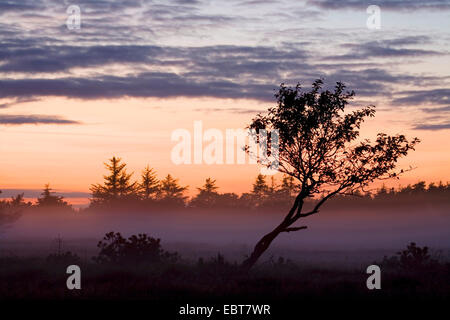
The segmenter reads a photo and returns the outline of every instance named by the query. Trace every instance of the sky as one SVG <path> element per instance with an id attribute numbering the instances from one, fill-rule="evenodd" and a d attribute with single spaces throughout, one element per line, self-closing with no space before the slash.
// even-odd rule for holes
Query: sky
<path id="1" fill-rule="evenodd" d="M 377 105 L 377 116 L 366 123 L 361 136 L 374 139 L 379 130 L 391 134 L 403 133 L 410 137 L 419 137 L 422 141 L 415 151 L 399 163 L 400 168 L 415 167 L 394 184 L 404 185 L 418 181 L 449 181 L 450 174 L 450 1 L 326 0 L 285 1 L 255 0 L 206 1 L 202 0 L 131 1 L 89 0 L 60 1 L 48 0 L 0 1 L 0 188 L 5 198 L 24 189 L 33 198 L 46 182 L 74 203 L 86 201 L 91 183 L 100 183 L 105 172 L 103 162 L 115 155 L 122 158 L 136 177 L 147 164 L 154 168 L 160 178 L 170 173 L 188 186 L 191 194 L 210 176 L 216 179 L 221 191 L 241 193 L 249 190 L 260 168 L 250 164 L 209 165 L 205 164 L 175 165 L 171 159 L 171 151 L 176 143 L 170 139 L 174 130 L 183 129 L 193 132 L 194 121 L 202 121 L 204 129 L 213 128 L 220 130 L 244 128 L 256 114 L 274 106 L 274 91 L 282 82 L 292 86 L 299 82 L 307 89 L 316 78 L 323 78 L 329 86 L 340 80 L 357 93 L 353 106 Z M 380 7 L 380 29 L 367 28 L 369 4 Z M 80 29 L 68 28 L 67 22 L 73 22 L 73 11 L 67 10 L 72 4 L 80 7 Z"/>

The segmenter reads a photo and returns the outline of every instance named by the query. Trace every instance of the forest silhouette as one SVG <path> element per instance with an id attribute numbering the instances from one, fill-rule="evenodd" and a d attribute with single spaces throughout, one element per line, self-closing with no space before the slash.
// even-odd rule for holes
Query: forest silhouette
<path id="1" fill-rule="evenodd" d="M 119 184 L 114 188 L 118 191 L 107 190 L 106 182 L 112 177 L 105 178 L 105 185 L 97 184 L 92 186 L 93 193 L 88 206 L 84 208 L 75 208 L 62 196 L 57 195 L 48 183 L 44 186 L 41 196 L 33 201 L 26 201 L 23 193 L 0 201 L 0 222 L 7 223 L 20 217 L 20 213 L 26 210 L 51 208 L 72 210 L 80 214 L 88 214 L 96 211 L 111 212 L 117 211 L 125 213 L 124 208 L 138 209 L 143 213 L 150 214 L 156 210 L 167 209 L 175 209 L 188 212 L 195 210 L 212 214 L 223 209 L 234 209 L 238 213 L 244 210 L 259 212 L 273 213 L 275 209 L 287 209 L 295 199 L 295 195 L 299 188 L 292 177 L 285 176 L 279 181 L 273 176 L 268 177 L 260 174 L 256 176 L 251 190 L 240 195 L 233 193 L 221 193 L 216 181 L 212 178 L 206 178 L 204 185 L 197 188 L 197 194 L 190 198 L 185 195 L 187 187 L 179 184 L 178 179 L 168 174 L 163 180 L 159 181 L 153 168 L 145 167 L 141 182 L 131 180 L 131 175 L 126 183 L 135 186 L 131 189 L 127 187 L 127 192 L 123 193 Z M 417 183 L 394 187 L 386 187 L 385 183 L 381 187 L 365 192 L 356 192 L 350 195 L 337 195 L 328 201 L 327 205 L 333 208 L 349 208 L 369 206 L 428 205 L 450 204 L 450 183 L 417 181 Z M 116 163 L 124 165 L 122 171 L 126 172 L 126 165 L 117 157 L 112 157 L 110 163 L 115 159 Z M 305 199 L 306 204 L 314 205 L 318 199 Z M 147 176 L 147 172 L 152 172 L 152 176 Z M 232 210 L 228 213 L 233 214 Z"/>

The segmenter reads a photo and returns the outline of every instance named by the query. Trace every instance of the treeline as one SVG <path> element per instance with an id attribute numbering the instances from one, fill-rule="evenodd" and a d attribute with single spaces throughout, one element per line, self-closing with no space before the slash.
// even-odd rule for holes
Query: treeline
<path id="1" fill-rule="evenodd" d="M 0 201 L 0 225 L 6 225 L 13 222 L 18 219 L 25 209 L 35 208 L 33 209 L 42 208 L 46 209 L 51 208 L 55 208 L 72 211 L 74 210 L 70 204 L 64 200 L 65 199 L 61 196 L 54 195 L 54 193 L 48 184 L 46 184 L 42 193 L 40 197 L 37 198 L 35 203 L 25 201 L 24 197 L 24 193 L 19 194 L 16 196 L 9 199 L 5 199 Z M 0 195 L 2 192 L 0 189 Z"/>
<path id="2" fill-rule="evenodd" d="M 337 206 L 348 206 L 348 204 L 357 205 L 387 205 L 424 204 L 435 204 L 437 205 L 450 203 L 450 185 L 448 182 L 444 184 L 443 182 L 426 184 L 423 180 L 403 187 L 402 186 L 389 188 L 383 185 L 375 191 L 363 193 L 356 193 L 350 196 L 344 195 L 338 195 L 332 199 L 328 205 Z"/>
<path id="3" fill-rule="evenodd" d="M 126 164 L 119 158 L 113 157 L 105 164 L 108 174 L 104 176 L 104 181 L 100 184 L 95 184 L 91 186 L 92 197 L 90 207 L 97 208 L 131 206 L 140 206 L 146 208 L 173 208 L 220 209 L 218 208 L 233 209 L 260 210 L 286 209 L 291 206 L 300 189 L 294 178 L 286 175 L 279 180 L 259 174 L 254 181 L 251 191 L 240 195 L 233 193 L 220 193 L 216 181 L 212 178 L 207 178 L 202 186 L 197 188 L 197 194 L 190 199 L 185 195 L 188 187 L 180 184 L 178 179 L 169 174 L 164 178 L 159 180 L 154 169 L 148 166 L 142 171 L 138 180 L 132 180 L 132 174 L 127 172 Z M 390 202 L 413 202 L 430 200 L 434 202 L 448 202 L 450 193 L 450 183 L 428 183 L 421 181 L 415 184 L 404 187 L 393 188 L 389 189 L 384 185 L 377 190 L 364 193 L 356 192 L 351 195 L 338 195 L 329 202 L 336 206 L 343 204 L 368 204 Z M 308 202 L 315 202 L 313 198 Z"/>
<path id="4" fill-rule="evenodd" d="M 267 210 L 284 210 L 291 206 L 299 190 L 298 186 L 293 177 L 283 176 L 281 181 L 261 175 L 257 176 L 250 192 L 239 195 L 235 193 L 220 193 L 215 179 L 207 178 L 203 186 L 197 188 L 197 194 L 191 198 L 186 197 L 188 186 L 181 185 L 178 180 L 169 174 L 162 179 L 158 178 L 155 170 L 148 166 L 141 172 L 137 181 L 132 179 L 134 173 L 128 173 L 126 164 L 118 157 L 113 157 L 105 163 L 107 172 L 102 183 L 93 184 L 90 189 L 92 193 L 89 207 L 83 210 L 112 210 L 130 208 L 143 210 L 185 208 L 216 210 L 220 209 Z M 350 195 L 339 195 L 330 200 L 327 205 L 336 207 L 354 205 L 421 203 L 431 202 L 436 203 L 448 203 L 450 196 L 450 183 L 428 183 L 421 181 L 415 184 L 396 188 L 388 188 L 384 186 L 373 192 L 357 192 Z M 0 201 L 0 222 L 13 220 L 17 216 L 17 212 L 29 207 L 38 208 L 56 207 L 60 209 L 74 210 L 61 196 L 55 195 L 47 183 L 41 195 L 34 204 L 24 201 L 24 195 L 20 194 L 8 200 Z M 308 201 L 314 203 L 314 199 Z"/>
<path id="5" fill-rule="evenodd" d="M 0 201 L 0 225 L 8 224 L 16 220 L 20 215 L 23 209 L 31 206 L 31 203 L 26 203 L 23 198 L 23 193 L 14 197 L 9 200 L 4 200 Z M 0 194 L 2 193 L 0 190 Z"/>
<path id="6" fill-rule="evenodd" d="M 148 166 L 142 171 L 137 181 L 132 181 L 132 174 L 127 172 L 126 165 L 120 158 L 114 157 L 104 164 L 109 173 L 105 176 L 102 184 L 95 184 L 91 186 L 92 197 L 90 207 L 95 208 L 125 206 L 134 206 L 168 208 L 180 207 L 199 208 L 256 208 L 269 205 L 278 206 L 284 204 L 289 205 L 298 190 L 293 178 L 285 176 L 278 186 L 273 178 L 268 185 L 265 176 L 258 175 L 251 191 L 240 195 L 233 193 L 220 193 L 215 179 L 207 178 L 203 186 L 197 188 L 197 194 L 190 199 L 185 195 L 188 187 L 180 184 L 178 179 L 169 174 L 163 179 L 158 179 L 155 171 Z"/>

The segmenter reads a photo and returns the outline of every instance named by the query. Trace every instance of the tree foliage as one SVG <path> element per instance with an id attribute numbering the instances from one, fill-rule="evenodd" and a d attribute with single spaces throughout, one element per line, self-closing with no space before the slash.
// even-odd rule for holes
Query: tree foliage
<path id="1" fill-rule="evenodd" d="M 135 264 L 148 263 L 157 263 L 165 261 L 174 261 L 177 259 L 177 255 L 166 252 L 161 248 L 161 243 L 160 239 L 156 239 L 144 234 L 133 235 L 126 239 L 119 233 L 109 232 L 104 237 L 97 245 L 100 250 L 98 256 L 93 258 L 96 262 L 105 264 L 112 263 L 126 264 L 131 263 Z"/>
<path id="2" fill-rule="evenodd" d="M 139 188 L 140 194 L 142 199 L 146 200 L 154 198 L 158 193 L 159 192 L 159 188 L 160 186 L 159 181 L 156 176 L 156 172 L 151 168 L 147 165 L 147 167 L 142 171 L 141 176 L 141 181 L 139 184 Z"/>
<path id="3" fill-rule="evenodd" d="M 218 200 L 220 196 L 218 192 L 217 193 L 218 188 L 216 185 L 216 180 L 211 178 L 207 178 L 204 185 L 196 190 L 200 191 L 190 202 L 191 207 L 211 208 L 217 205 Z"/>
<path id="4" fill-rule="evenodd" d="M 137 182 L 131 182 L 132 173 L 128 175 L 126 168 L 126 164 L 122 162 L 121 158 L 113 156 L 109 161 L 104 163 L 105 167 L 109 171 L 109 175 L 104 175 L 104 184 L 93 184 L 90 189 L 93 197 L 92 201 L 95 203 L 105 203 L 112 202 L 116 200 L 123 200 L 129 197 L 136 195 L 137 186 Z"/>
<path id="5" fill-rule="evenodd" d="M 160 183 L 160 200 L 166 203 L 171 203 L 174 205 L 183 205 L 187 197 L 184 194 L 188 187 L 186 186 L 181 186 L 178 181 L 178 179 L 173 178 L 169 173 Z"/>
<path id="6" fill-rule="evenodd" d="M 13 197 L 9 200 L 0 200 L 0 226 L 8 225 L 13 222 L 17 220 L 21 215 L 24 210 L 25 209 L 31 206 L 31 202 L 24 202 L 24 195 L 23 193 Z M 0 189 L 0 195 L 2 192 Z"/>
<path id="7" fill-rule="evenodd" d="M 299 84 L 293 89 L 282 84 L 276 96 L 277 106 L 269 109 L 267 115 L 258 114 L 248 127 L 258 132 L 263 129 L 269 132 L 277 129 L 279 136 L 279 171 L 297 180 L 299 189 L 292 208 L 287 214 L 282 223 L 258 242 L 251 256 L 244 263 L 245 268 L 250 268 L 281 232 L 289 232 L 305 229 L 306 227 L 291 227 L 297 220 L 317 213 L 322 205 L 329 199 L 338 194 L 350 194 L 357 190 L 365 187 L 376 180 L 396 177 L 404 171 L 395 171 L 397 160 L 406 155 L 420 141 L 416 138 L 410 141 L 403 135 L 390 136 L 380 132 L 373 143 L 367 139 L 359 139 L 361 124 L 368 118 L 375 117 L 375 106 L 370 106 L 349 112 L 345 110 L 354 95 L 353 91 L 349 92 L 343 83 L 337 82 L 333 91 L 323 89 L 323 80 L 315 80 L 310 91 L 304 92 Z M 304 199 L 312 197 L 317 198 L 317 202 L 313 209 L 303 212 Z"/>
<path id="8" fill-rule="evenodd" d="M 267 184 L 265 175 L 259 174 L 256 178 L 255 182 L 254 182 L 252 190 L 252 194 L 261 199 L 265 196 L 269 189 L 269 187 Z"/>
<path id="9" fill-rule="evenodd" d="M 65 200 L 64 202 L 64 197 L 55 195 L 54 194 L 52 187 L 51 189 L 49 184 L 46 184 L 41 195 L 42 196 L 37 199 L 37 205 L 40 207 L 69 207 L 69 205 Z M 20 201 L 20 199 L 16 199 L 16 201 Z"/>
<path id="10" fill-rule="evenodd" d="M 420 271 L 427 271 L 427 272 L 435 267 L 439 266 L 439 260 L 433 259 L 429 251 L 429 248 L 425 246 L 423 247 L 417 246 L 415 242 L 410 242 L 405 250 L 399 251 L 395 256 L 387 257 L 386 255 L 381 263 L 384 267 L 390 268 L 394 268 L 409 272 Z"/>

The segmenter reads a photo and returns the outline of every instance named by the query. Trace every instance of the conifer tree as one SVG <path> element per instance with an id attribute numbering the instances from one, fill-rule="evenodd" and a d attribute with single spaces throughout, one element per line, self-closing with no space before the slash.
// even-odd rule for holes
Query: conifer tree
<path id="1" fill-rule="evenodd" d="M 147 165 L 147 167 L 142 171 L 141 176 L 141 181 L 139 185 L 139 189 L 140 193 L 142 199 L 147 200 L 153 197 L 158 193 L 159 189 L 159 182 L 156 176 L 156 174 L 154 170 Z"/>
<path id="2" fill-rule="evenodd" d="M 93 197 L 92 202 L 104 203 L 136 195 L 137 183 L 131 181 L 132 173 L 128 175 L 126 168 L 126 164 L 121 162 L 121 158 L 113 156 L 109 161 L 104 163 L 105 166 L 109 172 L 109 175 L 105 175 L 103 184 L 93 184 L 90 189 Z"/>

